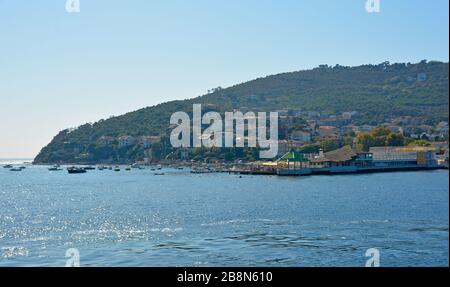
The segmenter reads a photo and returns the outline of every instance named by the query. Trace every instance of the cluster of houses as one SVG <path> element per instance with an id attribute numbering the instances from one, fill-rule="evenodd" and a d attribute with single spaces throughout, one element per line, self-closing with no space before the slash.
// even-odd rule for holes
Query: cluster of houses
<path id="1" fill-rule="evenodd" d="M 122 148 L 137 145 L 142 145 L 145 149 L 150 148 L 153 144 L 159 142 L 161 137 L 157 136 L 145 136 L 135 137 L 127 135 L 126 135 L 118 137 L 106 136 L 104 136 L 100 137 L 97 142 L 101 146 L 107 146 L 116 145 L 120 148 Z"/>
<path id="2" fill-rule="evenodd" d="M 326 113 L 314 111 L 294 111 L 286 109 L 277 111 L 280 117 L 279 126 L 287 130 L 291 124 L 295 121 L 295 118 L 301 118 L 306 119 L 308 126 L 300 130 L 296 130 L 288 132 L 286 138 L 281 139 L 279 143 L 279 155 L 281 156 L 291 150 L 296 150 L 304 145 L 326 141 L 331 141 L 338 140 L 349 134 L 356 135 L 362 132 L 369 132 L 376 128 L 376 126 L 368 125 L 354 125 L 354 121 L 358 116 L 358 112 L 354 111 L 344 112 L 338 115 L 329 115 Z M 448 122 L 443 121 L 435 126 L 421 124 L 421 119 L 410 116 L 406 116 L 391 119 L 381 125 L 392 131 L 401 133 L 408 137 L 419 140 L 424 139 L 432 141 L 441 141 L 448 138 L 449 128 Z"/>
<path id="3" fill-rule="evenodd" d="M 376 128 L 376 126 L 366 125 L 355 125 L 354 123 L 358 116 L 358 112 L 354 111 L 349 111 L 336 115 L 315 111 L 300 111 L 285 109 L 277 111 L 279 116 L 279 128 L 283 131 L 278 143 L 278 156 L 282 156 L 291 151 L 297 151 L 306 145 L 328 141 L 340 140 L 347 135 L 356 135 L 362 132 L 369 132 Z M 441 141 L 448 136 L 449 129 L 448 122 L 441 122 L 435 126 L 423 125 L 420 119 L 410 116 L 405 116 L 392 119 L 381 125 L 394 132 L 399 132 L 411 138 L 420 139 L 426 139 L 432 141 Z M 160 141 L 160 137 L 156 136 L 144 136 L 136 137 L 124 135 L 119 137 L 103 136 L 98 139 L 98 144 L 102 146 L 107 146 L 114 145 L 121 148 L 140 145 L 148 152 L 150 158 L 152 145 Z M 179 159 L 185 160 L 189 159 L 189 149 L 183 147 L 177 154 Z M 292 129 L 298 119 L 306 120 L 300 129 Z M 213 137 L 213 135 L 207 135 L 203 134 L 201 139 Z M 244 139 L 249 140 L 249 136 L 247 134 Z"/>

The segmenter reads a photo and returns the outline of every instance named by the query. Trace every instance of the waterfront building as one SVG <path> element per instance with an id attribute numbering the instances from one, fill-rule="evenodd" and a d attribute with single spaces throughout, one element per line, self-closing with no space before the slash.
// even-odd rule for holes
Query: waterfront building
<path id="1" fill-rule="evenodd" d="M 437 152 L 438 149 L 435 147 L 424 147 L 417 146 L 413 147 L 370 147 L 369 152 L 373 154 L 374 161 L 399 160 L 406 160 L 417 161 L 417 154 L 420 152 Z"/>
<path id="2" fill-rule="evenodd" d="M 309 159 L 306 158 L 303 154 L 293 151 L 291 151 L 282 156 L 276 163 L 277 170 L 277 174 L 282 175 L 300 175 L 300 173 L 304 172 L 308 173 L 310 169 L 309 163 Z"/>
<path id="3" fill-rule="evenodd" d="M 349 146 L 345 146 L 341 148 L 330 152 L 324 153 L 313 159 L 312 159 L 310 163 L 312 167 L 323 167 L 321 168 L 349 166 L 353 165 L 353 161 L 357 158 L 358 154 L 356 153 L 354 149 Z"/>
<path id="4" fill-rule="evenodd" d="M 286 154 L 278 160 L 277 171 L 277 175 L 290 176 L 295 176 L 317 174 L 333 174 L 346 173 L 377 172 L 403 170 L 413 170 L 432 169 L 448 167 L 448 152 L 446 160 L 442 158 L 439 162 L 436 153 L 440 151 L 434 147 L 377 147 L 371 148 L 369 152 L 363 153 L 358 153 L 348 145 L 341 148 L 327 153 L 320 152 L 317 156 L 309 157 L 293 152 Z"/>

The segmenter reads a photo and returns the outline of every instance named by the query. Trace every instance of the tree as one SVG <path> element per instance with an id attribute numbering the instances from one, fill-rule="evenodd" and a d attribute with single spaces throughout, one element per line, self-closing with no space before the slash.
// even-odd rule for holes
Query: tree
<path id="1" fill-rule="evenodd" d="M 374 136 L 371 133 L 363 132 L 357 135 L 357 148 L 358 150 L 368 152 L 370 148 L 371 147 L 376 146 L 376 140 Z"/>
<path id="2" fill-rule="evenodd" d="M 340 148 L 340 143 L 338 141 L 326 140 L 321 142 L 320 147 L 326 152 L 332 151 Z"/>
<path id="3" fill-rule="evenodd" d="M 371 133 L 375 140 L 376 147 L 377 146 L 385 146 L 387 139 L 388 135 L 390 135 L 392 131 L 387 128 L 383 127 L 377 127 L 379 128 L 375 128 Z"/>
<path id="4" fill-rule="evenodd" d="M 399 133 L 391 133 L 386 137 L 386 141 L 385 145 L 388 146 L 404 146 L 405 142 L 405 138 L 404 138 L 403 134 Z"/>

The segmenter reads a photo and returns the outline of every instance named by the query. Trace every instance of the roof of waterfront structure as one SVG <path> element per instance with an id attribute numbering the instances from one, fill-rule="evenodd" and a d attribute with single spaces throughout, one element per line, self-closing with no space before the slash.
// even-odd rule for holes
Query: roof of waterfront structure
<path id="1" fill-rule="evenodd" d="M 298 152 L 297 152 L 292 151 L 287 153 L 278 160 L 278 162 L 283 162 L 281 161 L 290 162 L 307 162 L 308 160 L 304 155 Z"/>
<path id="2" fill-rule="evenodd" d="M 357 156 L 357 154 L 353 149 L 353 148 L 349 146 L 345 146 L 341 148 L 333 151 L 328 152 L 323 155 L 323 157 L 319 157 L 312 160 L 310 161 L 315 163 L 328 162 L 344 162 L 349 161 L 353 159 Z"/>

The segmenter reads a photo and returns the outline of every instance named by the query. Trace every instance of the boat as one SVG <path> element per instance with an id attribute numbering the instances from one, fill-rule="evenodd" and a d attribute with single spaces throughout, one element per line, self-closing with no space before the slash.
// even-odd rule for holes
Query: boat
<path id="1" fill-rule="evenodd" d="M 8 168 L 9 169 L 13 168 L 13 166 L 9 164 L 5 165 L 4 164 L 3 168 Z"/>
<path id="2" fill-rule="evenodd" d="M 23 170 L 27 168 L 25 166 L 21 166 L 20 165 L 19 169 Z"/>
<path id="3" fill-rule="evenodd" d="M 216 171 L 215 169 L 207 168 L 195 168 L 189 172 L 195 174 L 200 174 L 215 173 Z"/>
<path id="4" fill-rule="evenodd" d="M 120 171 L 120 167 L 118 166 L 117 165 L 114 169 L 115 172 L 119 172 Z"/>
<path id="5" fill-rule="evenodd" d="M 20 168 L 11 168 L 10 171 L 19 172 L 17 171 L 22 171 L 22 169 Z"/>
<path id="6" fill-rule="evenodd" d="M 131 171 L 131 169 L 132 168 L 128 167 L 124 169 L 127 171 Z"/>
<path id="7" fill-rule="evenodd" d="M 59 165 L 56 165 L 47 169 L 50 171 L 61 171 L 64 170 L 60 168 Z"/>
<path id="8" fill-rule="evenodd" d="M 95 167 L 91 166 L 87 166 L 87 167 L 82 168 L 85 170 L 95 170 Z"/>
<path id="9" fill-rule="evenodd" d="M 165 175 L 165 173 L 154 173 L 155 176 L 161 176 Z"/>
<path id="10" fill-rule="evenodd" d="M 79 174 L 88 172 L 85 170 L 87 169 L 75 167 L 71 167 L 67 169 L 69 174 Z"/>
<path id="11" fill-rule="evenodd" d="M 160 170 L 162 169 L 162 166 L 161 165 L 157 165 L 157 169 Z"/>

